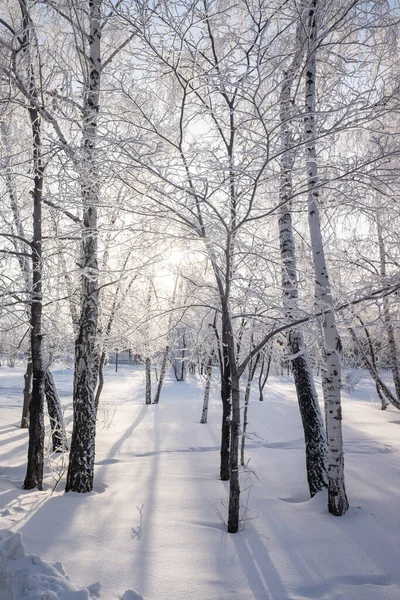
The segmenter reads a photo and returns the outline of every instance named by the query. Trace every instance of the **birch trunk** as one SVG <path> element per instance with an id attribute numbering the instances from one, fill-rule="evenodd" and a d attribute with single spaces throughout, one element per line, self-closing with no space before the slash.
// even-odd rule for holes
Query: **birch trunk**
<path id="1" fill-rule="evenodd" d="M 248 368 L 248 376 L 246 386 L 244 403 L 243 424 L 241 442 L 240 458 L 240 462 L 241 466 L 245 465 L 244 453 L 248 421 L 248 406 L 250 397 L 252 380 L 254 374 L 253 370 L 252 361 L 250 361 Z"/>
<path id="2" fill-rule="evenodd" d="M 81 189 L 83 204 L 81 310 L 78 333 L 75 345 L 74 403 L 74 419 L 69 463 L 66 486 L 66 491 L 89 492 L 93 489 L 95 449 L 96 414 L 94 396 L 94 363 L 98 322 L 98 305 L 99 297 L 97 243 L 97 214 L 99 199 L 99 170 L 96 157 L 96 149 L 101 71 L 102 67 L 100 50 L 101 30 L 101 12 L 102 0 L 89 0 L 89 16 L 90 26 L 88 63 L 89 79 L 84 99 Z"/>
<path id="3" fill-rule="evenodd" d="M 209 399 L 211 383 L 212 371 L 212 366 L 213 358 L 214 357 L 210 356 L 207 362 L 206 371 L 206 379 L 204 391 L 203 403 L 202 414 L 200 422 L 202 424 L 206 424 L 208 420 L 208 411 Z"/>
<path id="4" fill-rule="evenodd" d="M 53 376 L 49 368 L 45 369 L 44 379 L 45 393 L 46 397 L 52 437 L 52 446 L 53 452 L 62 452 L 67 449 L 66 434 L 63 420 L 63 416 L 61 404 L 57 391 Z"/>
<path id="5" fill-rule="evenodd" d="M 24 375 L 23 405 L 21 421 L 21 428 L 29 428 L 29 406 L 31 398 L 32 388 L 32 374 L 33 368 L 31 355 L 31 351 L 29 351 L 28 361 L 27 364 L 26 371 Z"/>
<path id="6" fill-rule="evenodd" d="M 324 426 L 314 382 L 311 366 L 302 332 L 298 327 L 288 331 L 288 347 L 301 417 L 306 447 L 306 467 L 308 484 L 311 498 L 327 485 L 327 450 Z M 281 162 L 280 189 L 280 211 L 279 224 L 280 246 L 282 265 L 282 277 L 283 305 L 286 319 L 290 322 L 295 321 L 299 314 L 298 299 L 298 289 L 295 242 L 293 234 L 291 210 L 292 186 L 292 171 L 294 159 L 290 129 L 291 113 L 291 93 L 294 75 L 297 70 L 302 52 L 294 59 L 291 69 L 284 73 L 280 98 L 281 139 L 283 152 Z"/>
<path id="7" fill-rule="evenodd" d="M 307 24 L 308 44 L 305 72 L 306 83 L 305 88 L 305 139 L 306 143 L 308 190 L 308 217 L 315 277 L 315 292 L 318 309 L 323 311 L 323 327 L 325 362 L 325 368 L 322 375 L 328 448 L 328 508 L 330 513 L 339 516 L 344 514 L 349 506 L 345 489 L 342 429 L 341 388 L 341 343 L 333 310 L 333 303 L 328 272 L 326 264 L 320 224 L 317 158 L 316 145 L 316 125 L 315 118 L 317 29 L 318 0 L 311 0 L 308 6 Z"/>

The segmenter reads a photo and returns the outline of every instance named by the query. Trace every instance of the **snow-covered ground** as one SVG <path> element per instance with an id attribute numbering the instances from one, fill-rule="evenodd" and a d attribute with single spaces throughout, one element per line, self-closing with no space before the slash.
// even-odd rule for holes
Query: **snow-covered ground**
<path id="1" fill-rule="evenodd" d="M 326 600 L 397 600 L 400 596 L 400 413 L 391 407 L 382 413 L 372 385 L 363 379 L 351 395 L 344 394 L 343 406 L 347 492 L 352 507 L 341 519 L 328 514 L 324 493 L 309 501 L 306 484 L 302 432 L 292 379 L 272 377 L 267 386 L 264 403 L 259 403 L 255 393 L 249 406 L 249 437 L 246 453 L 250 468 L 242 475 L 243 503 L 247 505 L 247 522 L 238 535 L 227 534 L 216 512 L 224 514 L 228 485 L 218 480 L 220 413 L 216 377 L 212 391 L 208 425 L 200 425 L 202 394 L 200 382 L 178 383 L 168 378 L 159 406 L 144 406 L 143 373 L 139 367 L 107 373 L 97 435 L 95 491 L 87 495 L 64 494 L 62 483 L 52 492 L 58 473 L 47 472 L 44 492 L 22 490 L 27 452 L 27 431 L 19 429 L 23 378 L 23 368 L 0 368 L 0 528 L 22 533 L 26 552 L 52 564 L 60 561 L 77 590 L 99 581 L 103 585 L 97 595 L 103 600 L 115 600 L 127 589 L 137 590 L 147 600 L 303 600 L 316 598 Z M 71 415 L 72 371 L 54 371 L 68 419 Z M 33 595 L 28 598 L 48 598 Z"/>

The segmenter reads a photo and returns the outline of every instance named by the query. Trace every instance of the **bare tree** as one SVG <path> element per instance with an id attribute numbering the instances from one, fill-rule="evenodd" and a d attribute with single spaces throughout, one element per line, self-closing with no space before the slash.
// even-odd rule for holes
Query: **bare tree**
<path id="1" fill-rule="evenodd" d="M 341 394 L 341 340 L 337 329 L 330 283 L 324 252 L 319 213 L 318 162 L 316 147 L 316 80 L 317 74 L 316 63 L 318 42 L 317 25 L 321 17 L 318 0 L 311 0 L 308 6 L 306 27 L 308 44 L 305 71 L 305 128 L 308 187 L 308 215 L 315 279 L 315 294 L 317 306 L 323 311 L 322 326 L 324 338 L 325 367 L 322 375 L 328 448 L 328 508 L 331 513 L 339 516 L 344 514 L 349 506 L 345 490 L 344 473 L 344 460 L 341 421 L 342 423 Z"/>
<path id="2" fill-rule="evenodd" d="M 291 121 L 294 115 L 293 110 L 292 89 L 295 77 L 300 69 L 305 50 L 305 42 L 303 21 L 304 7 L 300 14 L 296 38 L 297 48 L 288 69 L 284 70 L 280 96 L 280 114 L 282 143 L 279 224 L 280 246 L 282 265 L 282 284 L 285 315 L 288 320 L 295 320 L 299 312 L 296 254 L 291 215 L 292 205 L 292 174 L 294 159 L 294 142 L 291 130 Z M 307 477 L 311 497 L 327 485 L 326 464 L 327 452 L 324 425 L 320 411 L 310 361 L 301 328 L 294 328 L 287 333 L 287 344 L 292 366 L 297 395 L 303 427 L 306 446 L 306 455 Z"/>

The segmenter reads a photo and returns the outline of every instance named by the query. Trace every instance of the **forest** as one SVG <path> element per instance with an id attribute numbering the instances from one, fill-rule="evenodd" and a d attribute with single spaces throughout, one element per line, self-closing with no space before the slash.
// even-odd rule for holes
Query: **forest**
<path id="1" fill-rule="evenodd" d="M 400 592 L 397 499 L 400 408 L 399 331 L 400 249 L 398 239 L 399 215 L 400 3 L 394 0 L 2 0 L 0 7 L 0 510 L 0 600 L 86 600 L 90 598 L 144 600 L 237 600 L 395 600 Z M 85 587 L 87 578 L 103 579 L 107 581 Z M 60 557 L 78 588 L 67 579 Z"/>

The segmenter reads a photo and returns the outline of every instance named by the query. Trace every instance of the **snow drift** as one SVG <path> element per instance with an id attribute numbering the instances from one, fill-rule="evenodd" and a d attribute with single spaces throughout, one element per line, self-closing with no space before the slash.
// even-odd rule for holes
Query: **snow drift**
<path id="1" fill-rule="evenodd" d="M 51 565 L 41 560 L 39 556 L 26 554 L 21 533 L 14 533 L 8 529 L 0 530 L 0 600 L 86 600 L 99 596 L 100 582 L 79 590 L 70 583 L 68 577 L 65 573 L 61 563 Z M 122 596 L 122 600 L 143 600 L 142 596 L 128 589 Z"/>

